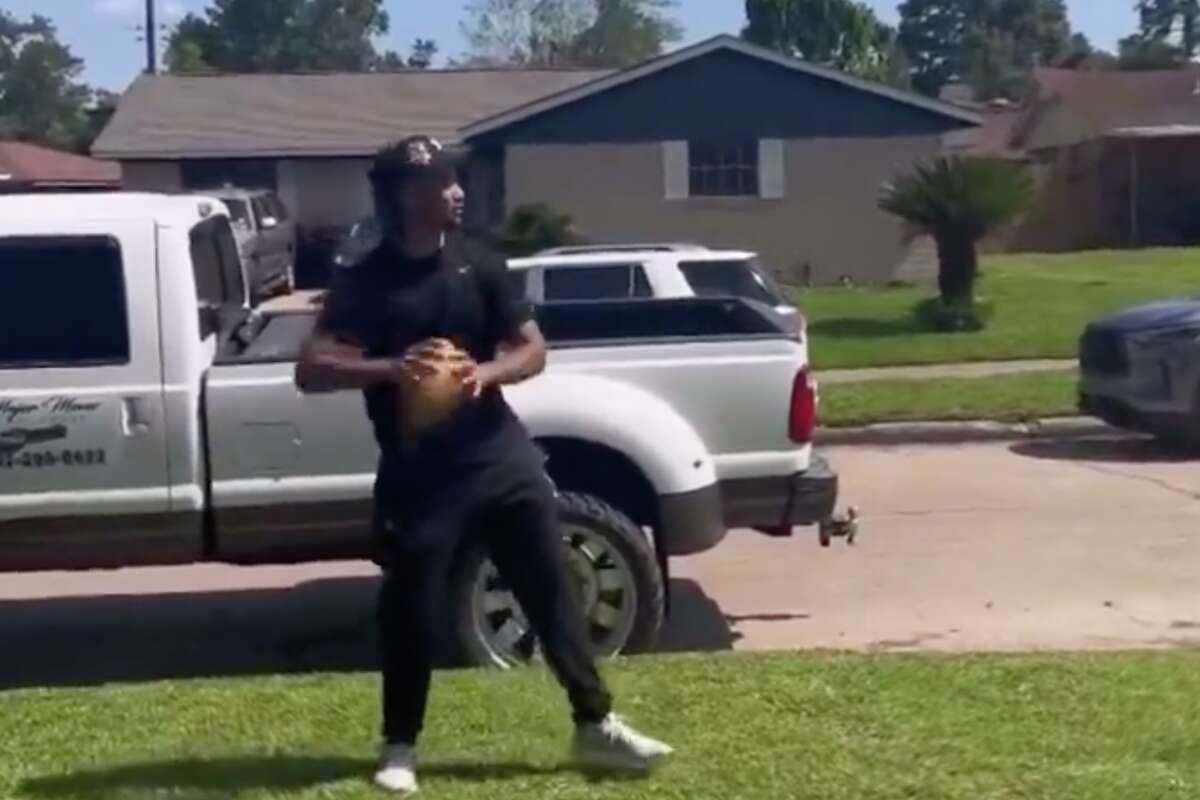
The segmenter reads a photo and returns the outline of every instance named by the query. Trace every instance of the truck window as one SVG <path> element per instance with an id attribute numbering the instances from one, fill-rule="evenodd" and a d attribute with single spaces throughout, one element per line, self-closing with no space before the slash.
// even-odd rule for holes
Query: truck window
<path id="1" fill-rule="evenodd" d="M 775 306 L 785 303 L 783 295 L 762 269 L 752 261 L 744 260 L 726 261 L 703 261 L 681 262 L 680 269 L 697 296 L 706 297 L 730 296 L 743 298 Z"/>
<path id="2" fill-rule="evenodd" d="M 597 265 L 593 266 L 569 266 L 547 267 L 544 271 L 544 294 L 546 302 L 615 299 L 651 296 L 650 287 L 640 266 L 632 265 Z"/>
<path id="3" fill-rule="evenodd" d="M 277 195 L 272 194 L 264 196 L 267 202 L 268 208 L 276 218 L 278 222 L 282 223 L 289 220 L 289 213 L 287 207 Z"/>
<path id="4" fill-rule="evenodd" d="M 240 199 L 226 199 L 224 202 L 229 211 L 230 217 L 234 222 L 243 226 L 248 230 L 252 230 L 253 226 L 247 201 Z"/>
<path id="5" fill-rule="evenodd" d="M 75 236 L 71 237 L 0 237 L 0 278 L 5 288 L 0 294 L 0 369 L 24 369 L 44 367 L 76 367 L 127 364 L 130 359 L 130 342 L 122 257 L 119 243 L 110 236 Z"/>

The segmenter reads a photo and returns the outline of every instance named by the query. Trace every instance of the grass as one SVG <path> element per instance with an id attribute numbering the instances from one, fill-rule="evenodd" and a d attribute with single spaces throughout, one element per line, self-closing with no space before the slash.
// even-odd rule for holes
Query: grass
<path id="1" fill-rule="evenodd" d="M 461 673 L 439 677 L 425 748 L 425 798 L 614 798 L 880 800 L 1162 800 L 1200 797 L 1200 656 L 1181 653 L 1015 657 L 931 657 L 808 655 L 668 657 L 619 664 L 609 671 L 627 713 L 681 748 L 676 760 L 649 780 L 590 780 L 563 766 L 561 756 L 568 729 L 559 695 L 542 671 L 508 674 Z M 0 695 L 0 798 L 139 800 L 162 797 L 213 800 L 377 797 L 363 778 L 370 773 L 377 681 L 361 674 L 224 680 L 81 689 L 21 691 Z"/>
<path id="2" fill-rule="evenodd" d="M 1157 250 L 1090 252 L 1066 255 L 1008 255 L 985 258 L 979 295 L 995 305 L 995 315 L 987 329 L 977 333 L 943 334 L 922 331 L 916 320 L 913 307 L 932 293 L 928 287 L 846 289 L 824 288 L 802 291 L 798 301 L 810 323 L 814 363 L 820 369 L 1048 358 L 1069 358 L 1075 355 L 1077 340 L 1087 321 L 1143 301 L 1200 293 L 1200 249 L 1161 249 Z"/>
<path id="3" fill-rule="evenodd" d="M 838 428 L 897 421 L 986 420 L 1014 422 L 1053 417 L 1071 416 L 1077 413 L 1077 373 L 1073 370 L 1014 374 L 980 378 L 940 379 L 919 381 L 895 380 L 821 385 L 821 422 L 823 426 Z"/>

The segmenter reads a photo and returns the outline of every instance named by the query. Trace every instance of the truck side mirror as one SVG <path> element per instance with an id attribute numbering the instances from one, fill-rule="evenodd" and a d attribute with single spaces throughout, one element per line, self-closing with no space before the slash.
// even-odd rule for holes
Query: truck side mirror
<path id="1" fill-rule="evenodd" d="M 199 318 L 200 337 L 203 340 L 220 332 L 221 322 L 220 311 L 216 306 L 208 305 L 201 305 L 198 310 Z"/>

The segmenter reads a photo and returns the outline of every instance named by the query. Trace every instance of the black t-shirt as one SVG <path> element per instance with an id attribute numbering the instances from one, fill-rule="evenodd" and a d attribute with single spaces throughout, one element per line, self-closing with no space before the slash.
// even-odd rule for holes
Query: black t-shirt
<path id="1" fill-rule="evenodd" d="M 513 297 L 506 281 L 506 263 L 485 253 L 470 253 L 462 240 L 452 236 L 438 255 L 418 260 L 408 259 L 386 243 L 354 266 L 339 270 L 325 299 L 321 329 L 363 348 L 369 357 L 401 356 L 410 346 L 433 337 L 451 339 L 481 364 L 494 359 L 499 345 L 514 338 L 533 312 L 523 298 Z M 500 458 L 517 443 L 512 437 L 526 435 L 498 389 L 488 389 L 480 399 L 466 403 L 450 422 L 422 437 L 420 441 L 402 446 L 395 404 L 395 386 L 383 385 L 365 390 L 366 406 L 382 453 L 380 478 L 410 479 L 414 472 L 430 475 L 441 470 Z"/>

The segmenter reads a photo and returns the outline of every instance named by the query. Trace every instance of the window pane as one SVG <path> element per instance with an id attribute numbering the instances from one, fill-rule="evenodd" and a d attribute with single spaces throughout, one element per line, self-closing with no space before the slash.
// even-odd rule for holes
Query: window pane
<path id="1" fill-rule="evenodd" d="M 561 301 L 607 299 L 627 299 L 631 292 L 631 284 L 630 265 L 615 265 L 610 266 L 578 267 L 555 267 L 547 268 L 544 273 L 544 291 L 546 301 Z"/>
<path id="2" fill-rule="evenodd" d="M 653 297 L 653 292 L 643 268 L 639 266 L 633 268 L 634 281 L 633 296 L 639 298 L 649 298 Z"/>
<path id="3" fill-rule="evenodd" d="M 129 363 L 130 347 L 121 251 L 117 242 L 108 236 L 52 238 L 18 237 L 0 239 L 0 278 L 6 288 L 0 295 L 0 368 L 25 368 L 41 366 L 74 366 Z"/>
<path id="4" fill-rule="evenodd" d="M 288 221 L 288 211 L 280 198 L 275 195 L 267 195 L 266 197 L 271 215 L 275 217 L 280 222 Z"/>
<path id="5" fill-rule="evenodd" d="M 692 195 L 705 196 L 759 196 L 758 163 L 758 142 L 754 140 L 714 141 L 689 142 L 690 191 Z"/>
<path id="6" fill-rule="evenodd" d="M 242 200 L 229 199 L 224 201 L 229 211 L 230 216 L 233 221 L 246 225 L 250 225 L 250 212 L 246 202 Z"/>
<path id="7" fill-rule="evenodd" d="M 774 292 L 770 283 L 749 261 L 730 261 L 726 262 L 684 262 L 679 265 L 689 284 L 698 296 L 707 297 L 726 296 L 739 297 L 775 306 L 783 303 L 783 299 Z"/>

